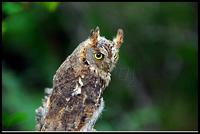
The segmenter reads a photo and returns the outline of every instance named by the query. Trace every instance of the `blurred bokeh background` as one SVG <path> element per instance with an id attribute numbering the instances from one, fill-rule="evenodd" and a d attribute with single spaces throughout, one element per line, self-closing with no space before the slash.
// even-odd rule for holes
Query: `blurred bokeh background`
<path id="1" fill-rule="evenodd" d="M 60 65 L 65 59 L 75 49 L 77 45 L 88 37 L 90 29 L 100 26 L 101 34 L 110 40 L 114 37 L 118 28 L 124 29 L 124 42 L 121 49 L 119 62 L 112 74 L 112 80 L 109 86 L 104 92 L 105 108 L 102 115 L 96 123 L 96 129 L 102 131 L 159 130 L 198 130 L 198 88 L 197 83 L 198 77 L 197 60 L 198 48 L 197 25 L 197 3 L 157 3 L 141 3 L 137 2 L 133 3 L 87 3 L 83 2 L 79 3 L 68 2 L 64 3 L 60 2 L 31 2 L 20 2 L 16 3 L 10 2 L 2 2 L 2 8 L 3 12 L 2 25 L 3 58 L 2 63 L 2 118 L 3 130 L 34 130 L 35 126 L 35 109 L 41 105 L 41 101 L 44 96 L 44 88 L 48 87 L 52 87 L 52 82 L 53 76 Z"/>

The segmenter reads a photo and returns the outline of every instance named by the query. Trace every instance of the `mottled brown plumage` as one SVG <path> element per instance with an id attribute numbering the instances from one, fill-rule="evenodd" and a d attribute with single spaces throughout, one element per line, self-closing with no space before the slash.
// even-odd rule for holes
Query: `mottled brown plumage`
<path id="1" fill-rule="evenodd" d="M 55 74 L 53 80 L 53 88 L 46 91 L 47 95 L 43 101 L 43 106 L 39 107 L 36 111 L 36 129 L 40 131 L 92 131 L 95 123 L 100 113 L 102 112 L 104 104 L 102 94 L 105 89 L 108 85 L 110 80 L 110 73 L 114 67 L 118 60 L 118 55 L 119 49 L 123 41 L 123 31 L 119 29 L 116 37 L 111 41 L 105 38 L 100 36 L 100 32 L 98 26 L 95 30 L 91 30 L 89 38 L 80 44 L 74 51 L 62 64 L 58 69 Z"/>

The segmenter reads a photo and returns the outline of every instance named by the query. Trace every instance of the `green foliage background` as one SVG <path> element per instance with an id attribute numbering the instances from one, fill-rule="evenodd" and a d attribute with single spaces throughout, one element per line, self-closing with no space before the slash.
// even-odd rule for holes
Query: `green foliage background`
<path id="1" fill-rule="evenodd" d="M 173 2 L 161 3 L 141 3 L 137 2 L 133 3 L 88 3 L 82 2 L 78 3 L 50 2 L 22 2 L 18 3 L 4 2 L 2 4 L 3 15 L 2 24 L 3 52 L 2 75 L 2 118 L 3 130 L 34 130 L 35 124 L 35 109 L 41 105 L 41 100 L 44 95 L 44 88 L 48 87 L 52 87 L 52 79 L 55 72 L 59 66 L 74 49 L 77 45 L 88 37 L 90 29 L 99 26 L 102 35 L 109 39 L 114 37 L 118 28 L 124 29 L 124 41 L 120 53 L 120 59 L 118 65 L 112 73 L 112 80 L 109 86 L 104 92 L 105 108 L 103 113 L 96 125 L 96 129 L 101 131 L 122 130 L 185 130 L 197 130 L 198 107 L 197 68 L 198 41 L 197 36 L 197 3 L 177 3 Z"/>

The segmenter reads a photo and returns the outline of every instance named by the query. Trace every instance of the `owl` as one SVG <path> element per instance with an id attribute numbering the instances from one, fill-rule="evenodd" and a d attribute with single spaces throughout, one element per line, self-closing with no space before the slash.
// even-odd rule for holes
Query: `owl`
<path id="1" fill-rule="evenodd" d="M 93 30 L 91 30 L 88 38 L 77 46 L 77 48 L 71 53 L 61 65 L 56 72 L 53 78 L 53 87 L 50 89 L 46 89 L 47 96 L 43 99 L 43 105 L 36 110 L 36 129 L 39 131 L 95 131 L 94 125 L 102 111 L 104 107 L 104 101 L 102 95 L 105 89 L 108 85 L 111 79 L 111 72 L 115 66 L 118 60 L 119 54 L 119 50 L 123 41 L 123 29 L 118 29 L 116 36 L 112 41 L 100 36 L 100 31 L 98 26 Z"/>

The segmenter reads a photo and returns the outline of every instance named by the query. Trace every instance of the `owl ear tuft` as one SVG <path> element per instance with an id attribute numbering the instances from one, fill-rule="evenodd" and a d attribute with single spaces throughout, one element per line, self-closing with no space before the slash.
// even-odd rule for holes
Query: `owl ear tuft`
<path id="1" fill-rule="evenodd" d="M 92 29 L 91 29 L 89 38 L 90 38 L 91 41 L 93 46 L 95 46 L 97 44 L 98 38 L 100 35 L 100 31 L 98 26 L 94 29 L 96 30 Z"/>
<path id="2" fill-rule="evenodd" d="M 99 35 L 97 36 L 100 36 L 100 30 L 98 26 L 95 28 L 95 32 Z"/>
<path id="3" fill-rule="evenodd" d="M 116 48 L 120 48 L 122 43 L 123 43 L 123 30 L 122 29 L 118 29 L 116 37 L 113 39 L 113 43 L 114 41 L 116 45 Z"/>

